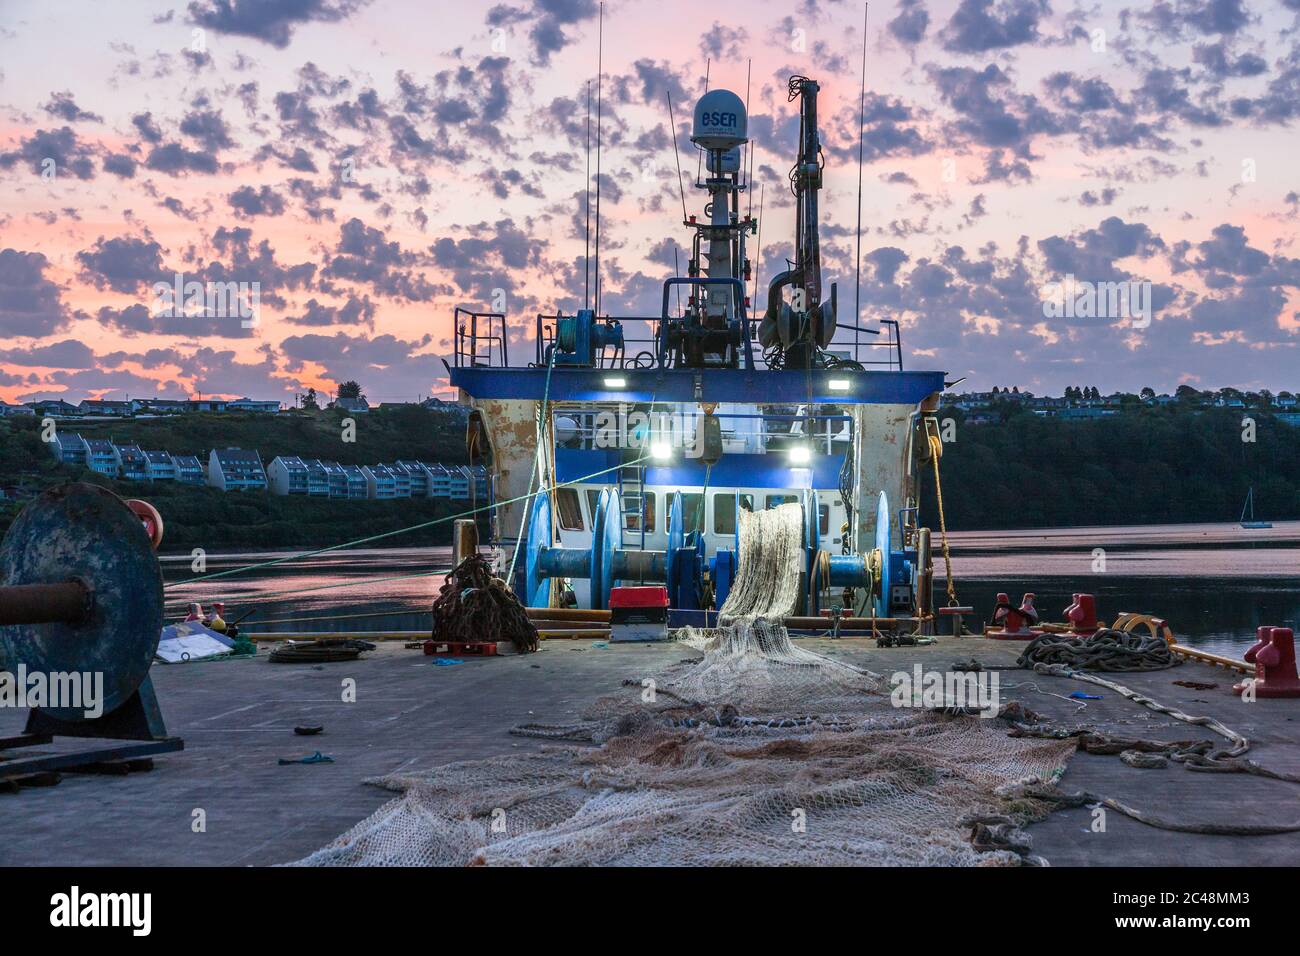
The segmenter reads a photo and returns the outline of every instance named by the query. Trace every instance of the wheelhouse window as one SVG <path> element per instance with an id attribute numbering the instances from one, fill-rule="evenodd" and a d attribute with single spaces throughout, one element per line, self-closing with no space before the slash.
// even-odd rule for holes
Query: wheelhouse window
<path id="1" fill-rule="evenodd" d="M 714 495 L 714 533 L 722 535 L 730 535 L 735 533 L 736 527 L 736 493 L 719 493 Z M 741 507 L 748 511 L 753 511 L 753 496 L 749 494 L 740 494 Z"/>
<path id="2" fill-rule="evenodd" d="M 561 530 L 572 531 L 581 531 L 585 530 L 580 504 L 580 499 L 576 490 L 570 487 L 563 487 L 556 490 L 556 497 L 559 526 Z"/>

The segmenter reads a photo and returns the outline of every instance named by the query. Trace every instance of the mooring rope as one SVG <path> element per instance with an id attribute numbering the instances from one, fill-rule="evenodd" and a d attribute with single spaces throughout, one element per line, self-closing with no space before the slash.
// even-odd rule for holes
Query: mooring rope
<path id="1" fill-rule="evenodd" d="M 1046 632 L 1035 638 L 1026 645 L 1017 662 L 1021 667 L 1037 669 L 1037 665 L 1060 665 L 1075 669 L 1109 672 L 1151 671 L 1165 669 L 1183 663 L 1172 652 L 1167 641 L 1159 636 L 1102 627 L 1092 635 L 1084 636 Z"/>
<path id="2" fill-rule="evenodd" d="M 942 554 L 944 559 L 946 576 L 945 580 L 949 607 L 955 607 L 959 604 L 956 593 L 952 570 L 949 544 L 946 531 L 946 524 L 940 474 L 939 462 L 942 452 L 942 440 L 938 435 L 930 434 L 929 438 L 934 475 L 937 508 L 940 525 Z"/>
<path id="3" fill-rule="evenodd" d="M 543 492 L 539 491 L 509 499 L 391 531 L 322 548 L 292 554 L 270 560 L 187 578 L 165 584 L 166 589 L 278 565 L 288 562 L 344 549 L 467 517 L 535 497 Z M 628 462 L 600 470 L 572 480 L 556 483 L 553 487 L 563 487 L 579 484 L 627 466 Z M 648 455 L 635 460 L 631 465 L 647 459 Z M 431 573 L 447 573 L 445 569 Z"/>

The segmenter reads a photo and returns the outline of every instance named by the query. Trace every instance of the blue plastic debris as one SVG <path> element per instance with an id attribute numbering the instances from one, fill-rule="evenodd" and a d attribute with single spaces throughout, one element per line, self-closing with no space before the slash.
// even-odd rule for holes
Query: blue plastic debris
<path id="1" fill-rule="evenodd" d="M 278 765 L 304 764 L 329 763 L 334 762 L 334 757 L 327 755 L 323 755 L 319 750 L 312 755 L 296 759 L 279 758 Z"/>
<path id="2" fill-rule="evenodd" d="M 591 644 L 591 648 L 600 649 L 605 649 L 609 646 L 607 642 L 595 642 Z"/>
<path id="3" fill-rule="evenodd" d="M 1100 695 L 1093 695 L 1085 693 L 1081 691 L 1074 691 L 1069 696 L 1070 698 L 1078 700 L 1100 700 L 1104 698 Z"/>
<path id="4" fill-rule="evenodd" d="M 463 659 L 447 658 L 435 658 L 432 663 L 436 666 L 444 667 L 456 665 L 464 663 Z"/>

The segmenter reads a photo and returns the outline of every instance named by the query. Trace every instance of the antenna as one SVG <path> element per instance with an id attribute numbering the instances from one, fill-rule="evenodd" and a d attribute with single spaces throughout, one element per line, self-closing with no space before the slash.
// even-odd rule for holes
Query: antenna
<path id="1" fill-rule="evenodd" d="M 860 117 L 858 163 L 857 223 L 856 232 L 855 273 L 854 357 L 855 361 L 859 360 L 860 320 L 860 305 L 861 287 L 860 283 L 861 261 L 863 157 L 865 118 L 865 85 L 867 46 L 867 18 L 870 4 L 864 1 L 864 19 L 862 65 L 862 75 L 860 93 Z"/>
<path id="2" fill-rule="evenodd" d="M 749 184 L 748 172 L 751 165 L 753 144 L 748 141 L 745 145 L 745 160 L 741 165 L 746 175 L 745 182 L 747 193 Z M 749 114 L 752 68 L 752 57 L 747 62 L 747 71 L 746 94 L 744 104 L 747 118 Z M 748 200 L 749 212 L 752 212 L 752 194 Z"/>
<path id="3" fill-rule="evenodd" d="M 674 241 L 674 271 L 675 277 L 680 277 L 680 266 L 678 254 L 678 245 Z M 680 313 L 681 309 L 681 286 L 678 284 L 676 293 L 677 303 L 677 308 Z"/>
<path id="4" fill-rule="evenodd" d="M 754 290 L 751 302 L 757 302 L 757 292 L 759 280 L 759 274 L 761 266 L 761 233 L 763 218 L 763 200 L 765 193 L 765 182 L 760 185 L 760 206 L 758 220 L 758 229 L 756 237 L 756 250 L 754 274 Z"/>
<path id="5" fill-rule="evenodd" d="M 600 271 L 600 248 L 601 150 L 602 144 L 601 129 L 602 107 L 603 53 L 603 12 L 604 4 L 602 0 L 599 9 L 598 34 L 597 120 L 596 179 L 595 275 L 595 312 L 599 315 L 601 294 Z"/>
<path id="6" fill-rule="evenodd" d="M 702 151 L 697 149 L 697 168 L 696 185 L 698 188 L 700 179 L 703 156 Z M 705 95 L 709 90 L 711 66 L 711 57 L 706 60 Z"/>
<path id="7" fill-rule="evenodd" d="M 585 191 L 585 215 L 586 219 L 585 234 L 586 249 L 584 259 L 584 309 L 590 308 L 591 231 L 591 98 L 591 84 L 588 79 L 586 86 L 586 168 Z"/>
<path id="8" fill-rule="evenodd" d="M 679 189 L 681 197 L 683 217 L 683 224 L 687 221 L 688 217 L 685 200 L 684 187 L 681 175 L 680 159 L 676 137 L 676 130 L 674 114 L 670 89 L 667 93 L 667 98 L 670 117 L 670 134 L 672 139 L 677 168 Z"/>

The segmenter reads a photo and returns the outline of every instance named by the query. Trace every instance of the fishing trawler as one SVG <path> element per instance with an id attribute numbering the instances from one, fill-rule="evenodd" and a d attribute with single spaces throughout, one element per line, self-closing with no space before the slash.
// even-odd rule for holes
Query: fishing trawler
<path id="1" fill-rule="evenodd" d="M 853 615 L 914 618 L 924 633 L 931 618 L 931 535 L 918 506 L 921 475 L 939 476 L 935 457 L 942 452 L 934 413 L 946 382 L 943 371 L 905 370 L 899 323 L 888 318 L 869 328 L 841 318 L 837 285 L 823 286 L 818 224 L 824 162 L 818 127 L 818 82 L 797 75 L 789 80 L 789 101 L 799 103 L 799 150 L 789 177 L 797 208 L 794 260 L 769 280 L 761 319 L 752 312 L 750 237 L 758 233 L 758 220 L 741 209 L 741 197 L 750 187 L 739 157 L 748 140 L 746 104 L 724 88 L 707 92 L 695 106 L 691 139 L 708 173 L 694 184 L 705 201 L 701 215 L 689 213 L 683 192 L 683 225 L 692 235 L 686 272 L 665 277 L 658 316 L 614 316 L 595 307 L 534 318 L 531 362 L 511 363 L 509 346 L 528 333 L 503 314 L 457 309 L 451 383 L 471 409 L 471 455 L 489 464 L 496 502 L 492 534 L 515 592 L 529 607 L 605 608 L 616 584 L 662 583 L 682 621 L 721 607 L 735 574 L 739 549 L 737 512 L 797 502 L 804 508 L 805 562 L 801 612 L 813 615 L 831 606 Z"/>

